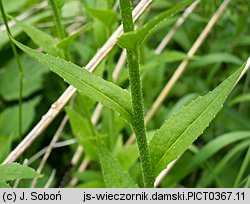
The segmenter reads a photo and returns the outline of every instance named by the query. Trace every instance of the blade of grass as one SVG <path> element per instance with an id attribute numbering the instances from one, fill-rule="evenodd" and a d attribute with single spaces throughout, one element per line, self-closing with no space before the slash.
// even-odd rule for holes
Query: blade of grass
<path id="1" fill-rule="evenodd" d="M 165 178 L 166 180 L 167 185 L 170 185 L 176 183 L 187 176 L 188 175 L 193 171 L 200 165 L 215 154 L 231 144 L 235 143 L 239 141 L 245 140 L 250 138 L 250 132 L 248 131 L 236 131 L 234 132 L 230 132 L 222 135 L 216 138 L 207 144 L 200 150 L 198 154 L 196 154 L 190 162 L 181 169 L 177 169 L 175 172 L 175 176 L 173 177 Z"/>
<path id="2" fill-rule="evenodd" d="M 217 165 L 210 170 L 207 176 L 206 174 L 199 183 L 198 187 L 204 188 L 211 184 L 211 183 L 217 175 L 218 177 L 220 172 L 221 173 L 225 167 L 227 163 L 241 151 L 245 148 L 247 148 L 250 144 L 250 140 L 247 139 L 242 142 L 238 144 L 227 153 L 220 162 L 216 164 Z"/>
<path id="3" fill-rule="evenodd" d="M 248 167 L 248 165 L 250 161 L 250 147 L 249 147 L 245 157 L 243 161 L 237 176 L 234 183 L 233 187 L 236 188 L 236 187 L 240 187 L 239 184 L 241 180 L 244 173 Z"/>

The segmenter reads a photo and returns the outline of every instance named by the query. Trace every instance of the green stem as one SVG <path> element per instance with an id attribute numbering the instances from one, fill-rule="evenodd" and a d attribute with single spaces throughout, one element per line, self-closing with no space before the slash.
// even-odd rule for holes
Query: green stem
<path id="1" fill-rule="evenodd" d="M 59 40 L 63 40 L 66 36 L 66 35 L 65 31 L 61 22 L 61 17 L 60 8 L 58 8 L 57 4 L 56 6 L 56 1 L 54 0 L 48 0 L 50 6 L 53 12 L 53 17 L 55 24 L 58 36 L 61 39 Z M 66 60 L 70 59 L 70 56 L 68 51 L 64 49 L 63 48 L 63 53 L 64 57 Z"/>
<path id="2" fill-rule="evenodd" d="M 58 35 L 58 37 L 62 40 L 66 37 L 64 29 L 61 22 L 61 15 L 55 1 L 53 0 L 48 0 L 49 2 L 49 4 L 53 12 L 53 16 L 54 20 Z"/>
<path id="3" fill-rule="evenodd" d="M 129 75 L 131 90 L 132 101 L 133 111 L 133 122 L 132 126 L 136 136 L 140 157 L 144 183 L 144 187 L 153 187 L 154 180 L 153 177 L 149 154 L 147 138 L 146 137 L 146 131 L 144 121 L 144 107 L 143 102 L 142 87 L 140 78 L 139 63 L 139 51 L 136 47 L 136 49 L 130 50 L 127 49 L 127 59 L 129 71 Z M 124 32 L 129 32 L 134 30 L 134 26 L 132 18 L 132 6 L 130 0 L 120 0 L 120 6 L 123 24 Z"/>
<path id="4" fill-rule="evenodd" d="M 16 47 L 12 41 L 11 42 L 10 36 L 12 36 L 11 32 L 9 28 L 7 19 L 6 15 L 2 2 L 2 0 L 0 0 L 0 8 L 1 12 L 4 22 L 11 46 L 13 53 L 15 57 L 18 68 L 19 74 L 19 117 L 18 115 L 19 119 L 19 137 L 21 140 L 22 132 L 22 102 L 23 84 L 23 68 L 22 68 L 20 60 Z"/>

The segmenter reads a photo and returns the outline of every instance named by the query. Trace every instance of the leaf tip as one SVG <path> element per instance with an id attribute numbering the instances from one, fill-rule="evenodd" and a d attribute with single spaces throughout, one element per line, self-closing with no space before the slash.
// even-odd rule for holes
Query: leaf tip
<path id="1" fill-rule="evenodd" d="M 245 63 L 245 66 L 241 73 L 239 78 L 238 79 L 236 83 L 237 85 L 238 82 L 248 70 L 250 67 L 250 56 Z"/>

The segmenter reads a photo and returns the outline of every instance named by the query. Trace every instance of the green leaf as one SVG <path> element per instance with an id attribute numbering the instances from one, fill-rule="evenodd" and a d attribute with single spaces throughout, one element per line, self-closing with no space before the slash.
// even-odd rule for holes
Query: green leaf
<path id="1" fill-rule="evenodd" d="M 9 137 L 4 139 L 6 140 L 11 136 L 14 140 L 18 138 L 18 105 L 16 105 L 16 106 L 5 109 L 0 115 L 0 134 L 7 137 Z M 23 123 L 22 124 L 22 133 L 25 133 L 28 129 L 31 124 L 32 123 L 35 116 L 35 108 L 42 98 L 38 97 L 36 98 L 23 103 L 23 112 L 22 119 Z"/>
<path id="2" fill-rule="evenodd" d="M 105 25 L 109 28 L 113 28 L 112 27 L 117 20 L 118 18 L 118 14 L 115 12 L 111 10 L 96 9 L 88 7 L 85 7 L 85 8 L 91 15 L 92 16 L 99 21 Z"/>
<path id="3" fill-rule="evenodd" d="M 250 160 L 250 144 L 249 146 L 247 152 L 243 161 L 240 168 L 236 178 L 233 186 L 234 188 L 239 187 L 237 188 L 241 187 L 240 185 L 242 178 L 243 177 L 245 172 L 247 172 L 249 166 Z"/>
<path id="4" fill-rule="evenodd" d="M 152 166 L 154 167 L 154 172 L 156 177 L 162 170 L 164 170 L 168 164 L 188 149 L 191 144 L 200 136 L 222 107 L 227 97 L 234 87 L 241 76 L 250 66 L 245 64 L 235 72 L 229 77 L 225 80 L 216 88 L 213 91 L 202 97 L 199 97 L 184 107 L 163 124 L 163 125 L 155 134 L 150 142 L 150 150 Z"/>
<path id="5" fill-rule="evenodd" d="M 70 46 L 74 39 L 77 37 L 82 33 L 86 31 L 92 27 L 93 23 L 91 22 L 89 23 L 88 23 L 81 28 L 80 30 L 69 36 L 60 41 L 57 45 L 59 48 L 65 49 L 69 49 Z"/>
<path id="6" fill-rule="evenodd" d="M 41 176 L 33 169 L 29 167 L 22 165 L 21 165 L 17 163 L 10 163 L 12 164 L 8 164 L 0 165 L 0 182 L 4 182 L 17 179 L 26 179 L 37 178 Z"/>
<path id="7" fill-rule="evenodd" d="M 108 107 L 116 111 L 126 120 L 131 123 L 132 119 L 132 110 L 131 97 L 128 91 L 121 88 L 116 85 L 101 78 L 96 76 L 85 69 L 78 66 L 72 63 L 59 58 L 44 54 L 30 48 L 20 43 L 12 38 L 12 41 L 21 49 L 32 57 L 36 59 L 50 68 L 54 72 L 64 79 L 67 82 L 75 87 L 81 93 L 90 97 L 94 100 L 99 102 Z"/>
<path id="8" fill-rule="evenodd" d="M 69 117 L 70 124 L 74 135 L 77 139 L 78 143 L 83 147 L 86 154 L 92 159 L 97 160 L 98 158 L 97 150 L 96 145 L 96 139 L 95 135 L 93 135 L 91 128 L 92 127 L 89 127 L 87 120 L 84 118 L 74 110 L 67 108 L 66 110 Z"/>
<path id="9" fill-rule="evenodd" d="M 138 154 L 138 149 L 137 144 L 133 144 L 128 147 L 124 147 L 123 144 L 122 137 L 120 136 L 117 141 L 116 146 L 114 150 L 114 154 L 117 159 L 121 165 L 123 169 L 127 170 L 127 172 L 134 163 L 135 163 L 138 158 L 139 152 Z"/>
<path id="10" fill-rule="evenodd" d="M 157 26 L 162 22 L 167 19 L 171 17 L 176 13 L 187 6 L 193 2 L 195 1 L 193 0 L 186 0 L 178 4 L 172 8 L 166 11 L 161 13 L 154 18 L 149 22 L 142 27 L 136 30 L 137 31 L 128 32 L 124 34 L 119 38 L 117 42 L 119 46 L 123 47 L 121 48 L 132 49 L 132 50 L 140 46 L 142 43 L 149 35 L 154 29 Z"/>
<path id="11" fill-rule="evenodd" d="M 178 112 L 181 108 L 189 103 L 193 100 L 199 95 L 195 93 L 190 93 L 192 94 L 188 94 L 184 96 L 177 101 L 173 107 L 173 108 L 170 109 L 167 115 L 166 119 L 170 118 L 173 114 L 174 116 L 174 113 Z"/>
<path id="12" fill-rule="evenodd" d="M 0 182 L 0 188 L 10 188 L 10 187 L 7 183 L 3 182 Z"/>
<path id="13" fill-rule="evenodd" d="M 26 55 L 21 55 L 20 58 L 21 63 L 23 67 L 24 78 L 23 83 L 23 98 L 26 98 L 36 91 L 37 91 L 42 88 L 43 83 L 44 79 L 44 75 L 50 71 L 46 69 L 44 69 L 45 66 L 33 59 Z M 4 99 L 8 101 L 13 100 L 18 100 L 19 98 L 19 75 L 15 59 L 13 58 L 3 67 L 2 68 L 0 74 L 0 94 Z"/>
<path id="14" fill-rule="evenodd" d="M 20 26 L 23 30 L 32 40 L 35 44 L 36 44 L 46 52 L 51 55 L 56 56 L 62 56 L 62 50 L 57 47 L 57 41 L 52 37 L 48 34 L 40 30 L 33 26 L 22 22 L 23 21 L 18 21 L 17 19 L 12 17 L 12 19 L 16 22 L 18 26 Z"/>
<path id="15" fill-rule="evenodd" d="M 73 174 L 75 178 L 79 179 L 79 180 L 84 182 L 93 181 L 103 181 L 102 175 L 101 172 L 92 170 L 85 170 L 84 172 L 80 173 L 77 172 Z"/>
<path id="16" fill-rule="evenodd" d="M 25 8 L 25 4 L 26 6 L 29 0 L 17 0 L 19 1 L 13 0 L 2 0 L 6 13 L 11 13 L 20 11 L 23 8 Z M 1 17 L 1 13 L 0 15 Z"/>
<path id="17" fill-rule="evenodd" d="M 103 177 L 107 188 L 134 188 L 138 187 L 134 182 L 128 173 L 124 171 L 119 163 L 112 155 L 107 148 L 103 142 L 98 140 L 98 152 L 102 169 Z"/>
<path id="18" fill-rule="evenodd" d="M 11 150 L 11 146 L 12 138 L 11 136 L 9 137 L 4 136 L 0 135 L 0 148 L 1 146 L 0 151 L 0 164 L 3 160 L 4 162 L 4 160 Z"/>

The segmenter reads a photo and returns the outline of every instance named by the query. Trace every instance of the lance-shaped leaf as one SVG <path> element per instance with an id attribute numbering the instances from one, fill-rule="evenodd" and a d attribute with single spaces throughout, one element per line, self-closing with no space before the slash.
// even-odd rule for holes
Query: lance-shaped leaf
<path id="1" fill-rule="evenodd" d="M 137 31 L 128 32 L 124 34 L 119 38 L 117 42 L 119 46 L 123 47 L 121 48 L 131 49 L 133 50 L 140 46 L 142 43 L 146 38 L 153 30 L 158 25 L 165 20 L 171 17 L 176 13 L 190 4 L 196 0 L 186 0 L 178 4 L 174 7 L 166 11 L 161 13 L 154 18 L 149 22 L 142 27 L 136 30 Z"/>
<path id="2" fill-rule="evenodd" d="M 132 119 L 132 110 L 131 97 L 129 92 L 112 83 L 105 80 L 101 78 L 96 76 L 85 69 L 78 66 L 70 62 L 64 60 L 60 58 L 44 54 L 28 47 L 11 38 L 14 43 L 22 50 L 32 57 L 44 64 L 61 77 L 68 83 L 72 85 L 80 92 L 85 95 L 90 97 L 94 100 L 99 102 L 108 107 L 116 111 L 126 120 L 131 123 Z"/>
<path id="3" fill-rule="evenodd" d="M 10 163 L 12 164 L 8 164 L 0 165 L 0 183 L 12 180 L 19 179 L 28 179 L 40 177 L 40 175 L 33 169 L 29 167 L 22 165 L 21 165 L 17 163 Z"/>
<path id="4" fill-rule="evenodd" d="M 244 74 L 250 65 L 250 57 L 247 64 L 246 63 L 229 77 L 225 80 L 216 88 L 213 91 L 202 97 L 199 97 L 190 103 L 175 114 L 167 121 L 163 124 L 161 128 L 157 131 L 150 142 L 149 146 L 152 165 L 154 169 L 155 176 L 157 176 L 162 170 L 166 168 L 169 163 L 175 159 L 185 151 L 203 132 L 208 126 L 222 107 L 227 97 L 243 74 Z"/>
<path id="5" fill-rule="evenodd" d="M 115 159 L 111 153 L 100 139 L 98 139 L 98 152 L 104 180 L 107 188 L 134 188 L 138 187 L 127 172 L 122 168 L 119 162 Z"/>

